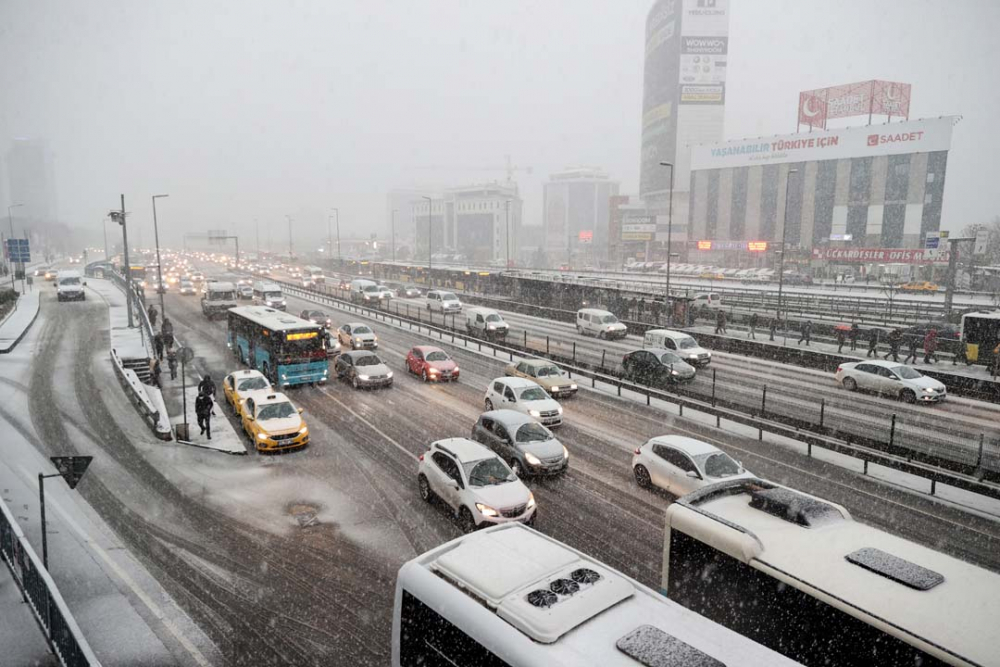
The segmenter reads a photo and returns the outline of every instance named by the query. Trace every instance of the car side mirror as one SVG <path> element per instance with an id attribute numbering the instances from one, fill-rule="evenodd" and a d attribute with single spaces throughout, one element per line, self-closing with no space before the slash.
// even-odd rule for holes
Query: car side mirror
<path id="1" fill-rule="evenodd" d="M 248 421 L 252 422 L 256 420 L 255 419 L 253 415 L 247 415 L 247 417 Z"/>
<path id="2" fill-rule="evenodd" d="M 449 486 L 456 490 L 460 488 L 460 485 L 458 481 L 452 478 L 449 478 Z"/>
<path id="3" fill-rule="evenodd" d="M 695 479 L 701 479 L 701 477 L 697 471 L 691 470 L 686 473 L 686 476 Z"/>
<path id="4" fill-rule="evenodd" d="M 298 413 L 301 414 L 304 412 L 304 409 L 300 407 L 298 408 L 297 409 Z"/>

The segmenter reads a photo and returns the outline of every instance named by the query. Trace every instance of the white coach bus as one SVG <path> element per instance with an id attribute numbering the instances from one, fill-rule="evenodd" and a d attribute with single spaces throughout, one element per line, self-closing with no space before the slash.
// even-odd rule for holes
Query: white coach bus
<path id="1" fill-rule="evenodd" d="M 784 667 L 798 664 L 674 603 L 627 576 L 559 542 L 520 524 L 509 522 L 458 538 L 409 561 L 400 569 L 396 585 L 391 663 L 396 667 L 658 667 L 665 665 L 693 667 Z"/>
<path id="2" fill-rule="evenodd" d="M 806 665 L 935 667 L 1000 665 L 996 634 L 1000 616 L 1000 575 L 853 520 L 846 508 L 763 480 L 723 481 L 684 496 L 667 509 L 662 590 L 671 600 Z"/>

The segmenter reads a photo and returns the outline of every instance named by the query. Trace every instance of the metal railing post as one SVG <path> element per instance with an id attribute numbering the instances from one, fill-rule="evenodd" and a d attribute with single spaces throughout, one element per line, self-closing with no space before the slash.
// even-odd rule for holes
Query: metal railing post
<path id="1" fill-rule="evenodd" d="M 714 367 L 712 370 L 712 394 L 711 399 L 713 407 L 716 407 L 716 370 Z"/>
<path id="2" fill-rule="evenodd" d="M 889 442 L 889 446 L 892 447 L 894 443 L 894 436 L 896 428 L 896 420 L 897 416 L 894 412 L 891 417 L 890 437 Z"/>
<path id="3" fill-rule="evenodd" d="M 825 409 L 825 397 L 821 398 L 820 417 L 820 421 L 819 425 L 822 429 L 824 427 Z"/>

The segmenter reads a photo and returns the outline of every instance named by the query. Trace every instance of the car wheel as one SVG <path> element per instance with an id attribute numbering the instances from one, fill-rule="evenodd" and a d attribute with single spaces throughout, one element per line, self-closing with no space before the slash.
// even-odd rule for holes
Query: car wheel
<path id="1" fill-rule="evenodd" d="M 583 335 L 583 330 L 582 326 L 577 325 L 577 331 L 578 335 Z"/>
<path id="2" fill-rule="evenodd" d="M 428 377 L 426 369 L 423 369 L 421 373 L 421 378 L 424 383 L 428 382 Z"/>
<path id="3" fill-rule="evenodd" d="M 358 379 L 356 375 L 352 377 L 351 382 L 352 386 L 354 389 L 358 389 L 359 387 Z"/>
<path id="4" fill-rule="evenodd" d="M 598 333 L 598 338 L 602 340 L 603 340 L 607 337 L 606 336 L 605 332 L 602 331 Z"/>
<path id="5" fill-rule="evenodd" d="M 434 494 L 430 488 L 427 478 L 422 474 L 418 476 L 418 488 L 421 499 L 427 502 L 432 502 Z"/>
<path id="6" fill-rule="evenodd" d="M 475 531 L 477 527 L 473 516 L 470 510 L 466 507 L 462 507 L 459 516 L 459 525 L 463 533 L 469 534 Z"/>
<path id="7" fill-rule="evenodd" d="M 649 471 L 641 464 L 634 467 L 634 475 L 638 485 L 643 488 L 649 488 L 651 485 L 651 481 Z"/>
<path id="8" fill-rule="evenodd" d="M 518 478 L 522 477 L 524 473 L 521 463 L 518 459 L 514 459 L 511 464 L 511 469 Z"/>
<path id="9" fill-rule="evenodd" d="M 485 404 L 486 411 L 493 411 L 494 409 L 493 403 L 490 399 L 486 399 Z"/>
<path id="10" fill-rule="evenodd" d="M 857 383 L 852 377 L 848 377 L 843 380 L 842 384 L 845 389 L 852 392 L 857 390 Z"/>
<path id="11" fill-rule="evenodd" d="M 916 395 L 914 391 L 907 389 L 902 391 L 900 395 L 901 399 L 907 403 L 912 404 L 916 402 Z"/>

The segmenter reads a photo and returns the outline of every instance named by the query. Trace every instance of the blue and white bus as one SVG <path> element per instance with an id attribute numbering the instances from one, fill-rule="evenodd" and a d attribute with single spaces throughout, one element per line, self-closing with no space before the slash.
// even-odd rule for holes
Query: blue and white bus
<path id="1" fill-rule="evenodd" d="M 227 311 L 228 323 L 227 344 L 240 362 L 262 372 L 275 386 L 285 387 L 303 384 L 327 382 L 329 372 L 327 358 L 327 339 L 321 326 L 278 310 L 262 306 L 233 307 Z"/>

